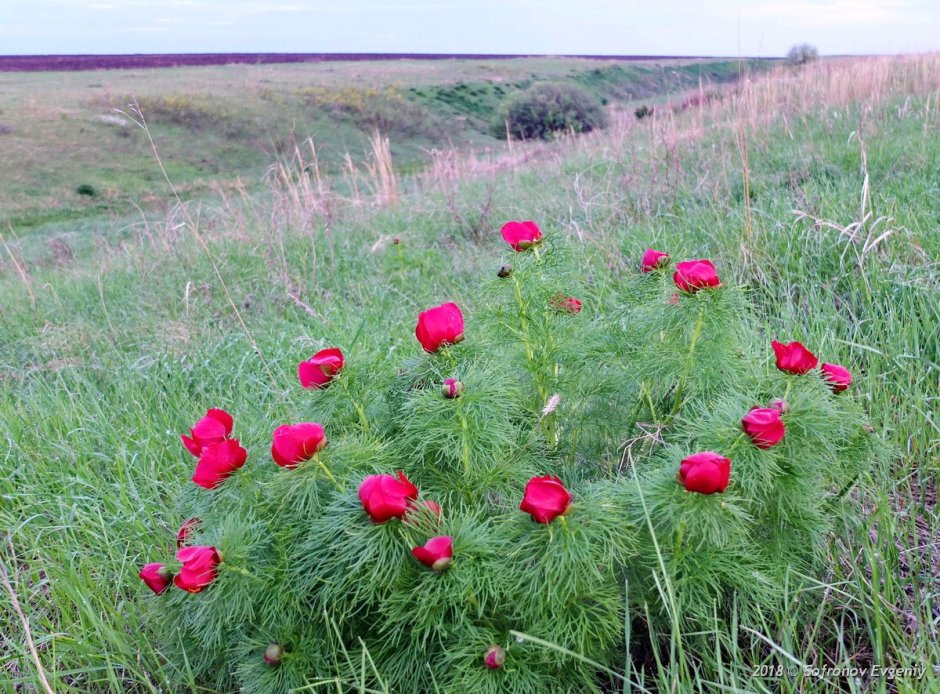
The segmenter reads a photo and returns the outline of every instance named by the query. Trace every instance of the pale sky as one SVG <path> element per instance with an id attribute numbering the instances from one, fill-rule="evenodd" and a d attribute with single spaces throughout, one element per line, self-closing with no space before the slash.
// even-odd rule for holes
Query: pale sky
<path id="1" fill-rule="evenodd" d="M 780 56 L 794 43 L 811 42 L 824 54 L 921 52 L 940 49 L 940 0 L 328 0 L 0 0 L 0 54 L 239 52 L 342 52 L 717 55 Z"/>

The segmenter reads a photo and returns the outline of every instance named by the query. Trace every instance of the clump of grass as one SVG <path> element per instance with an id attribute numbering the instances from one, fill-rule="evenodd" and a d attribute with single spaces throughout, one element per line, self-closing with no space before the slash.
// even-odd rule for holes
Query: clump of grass
<path id="1" fill-rule="evenodd" d="M 401 138 L 412 138 L 416 137 L 435 138 L 442 133 L 442 124 L 426 109 L 406 98 L 399 89 L 391 86 L 383 89 L 370 87 L 365 88 L 351 87 L 335 88 L 318 86 L 301 88 L 295 91 L 310 108 L 349 119 L 360 129 L 367 132 L 374 130 Z"/>
<path id="2" fill-rule="evenodd" d="M 242 112 L 233 105 L 209 95 L 199 94 L 170 94 L 158 96 L 145 96 L 138 99 L 139 108 L 151 123 L 177 126 L 196 132 L 215 131 L 230 139 L 243 137 L 250 132 L 251 126 Z"/>

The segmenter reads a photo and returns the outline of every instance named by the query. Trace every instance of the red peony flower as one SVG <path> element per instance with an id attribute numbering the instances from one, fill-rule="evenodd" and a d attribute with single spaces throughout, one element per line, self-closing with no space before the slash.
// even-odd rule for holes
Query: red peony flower
<path id="1" fill-rule="evenodd" d="M 582 303 L 579 299 L 572 297 L 565 297 L 562 293 L 552 298 L 549 303 L 551 307 L 558 311 L 575 314 L 581 312 L 582 308 Z"/>
<path id="2" fill-rule="evenodd" d="M 458 343 L 464 339 L 464 321 L 460 308 L 454 303 L 446 303 L 419 313 L 415 334 L 425 351 L 431 353 L 435 352 L 444 345 Z"/>
<path id="3" fill-rule="evenodd" d="M 430 539 L 422 546 L 413 548 L 412 553 L 416 559 L 426 566 L 439 573 L 449 567 L 453 554 L 453 538 L 450 536 L 437 536 Z"/>
<path id="4" fill-rule="evenodd" d="M 403 518 L 409 508 L 409 502 L 417 499 L 418 490 L 408 479 L 403 472 L 399 471 L 397 477 L 389 474 L 373 475 L 365 478 L 361 484 L 358 491 L 359 497 L 364 509 L 375 523 L 380 524 L 394 518 Z"/>
<path id="5" fill-rule="evenodd" d="M 344 366 L 345 361 L 342 351 L 338 348 L 327 348 L 318 352 L 307 360 L 299 363 L 297 369 L 298 377 L 303 388 L 321 389 L 327 386 Z"/>
<path id="6" fill-rule="evenodd" d="M 184 522 L 180 528 L 177 535 L 177 545 L 178 549 L 183 547 L 188 542 L 189 538 L 197 526 L 201 522 L 199 518 L 193 517 Z"/>
<path id="7" fill-rule="evenodd" d="M 241 447 L 237 439 L 228 439 L 222 442 L 214 443 L 205 448 L 196 465 L 193 477 L 193 482 L 207 489 L 215 488 L 234 472 L 244 464 L 247 458 L 247 451 Z"/>
<path id="8" fill-rule="evenodd" d="M 442 393 L 445 398 L 451 399 L 459 397 L 463 390 L 463 384 L 459 381 L 453 378 L 448 378 L 444 380 L 442 387 Z"/>
<path id="9" fill-rule="evenodd" d="M 651 248 L 647 248 L 642 257 L 641 266 L 642 272 L 647 273 L 651 272 L 664 266 L 668 263 L 669 258 L 669 254 Z"/>
<path id="10" fill-rule="evenodd" d="M 221 553 L 214 546 L 192 546 L 183 548 L 177 551 L 176 559 L 183 564 L 179 572 L 173 579 L 176 586 L 190 593 L 197 593 L 212 582 L 217 576 L 217 567 L 223 560 Z"/>
<path id="11" fill-rule="evenodd" d="M 192 427 L 190 436 L 180 435 L 184 445 L 191 454 L 198 458 L 206 446 L 223 441 L 228 438 L 232 431 L 233 425 L 233 419 L 225 410 L 210 408 L 205 415 Z"/>
<path id="12" fill-rule="evenodd" d="M 484 662 L 487 667 L 491 669 L 500 669 L 503 665 L 505 661 L 505 651 L 499 645 L 492 645 L 486 652 L 484 658 Z"/>
<path id="13" fill-rule="evenodd" d="M 681 461 L 678 480 L 688 491 L 704 494 L 711 494 L 725 491 L 730 479 L 731 461 L 715 452 L 705 451 L 687 457 Z"/>
<path id="14" fill-rule="evenodd" d="M 768 449 L 774 446 L 783 439 L 785 432 L 785 427 L 781 417 L 781 411 L 774 408 L 760 408 L 754 407 L 741 420 L 743 430 L 757 448 Z"/>
<path id="15" fill-rule="evenodd" d="M 323 427 L 320 423 L 307 422 L 303 423 L 282 425 L 273 431 L 271 451 L 272 457 L 277 464 L 286 468 L 292 468 L 312 457 L 326 446 L 327 442 Z"/>
<path id="16" fill-rule="evenodd" d="M 503 225 L 501 232 L 502 238 L 518 253 L 541 243 L 542 235 L 537 225 L 534 221 L 510 221 Z"/>
<path id="17" fill-rule="evenodd" d="M 793 374 L 804 374 L 815 368 L 818 363 L 817 357 L 799 342 L 793 341 L 785 345 L 773 339 L 772 347 L 776 357 L 776 367 L 782 371 Z"/>
<path id="18" fill-rule="evenodd" d="M 680 262 L 676 266 L 676 270 L 673 276 L 675 285 L 682 291 L 692 293 L 696 292 L 701 289 L 719 287 L 720 280 L 711 261 L 706 259 Z"/>
<path id="19" fill-rule="evenodd" d="M 523 511 L 530 514 L 533 520 L 542 524 L 548 524 L 557 517 L 566 513 L 570 508 L 572 501 L 572 497 L 559 478 L 549 475 L 541 477 L 532 477 L 525 487 L 524 496 L 519 508 Z"/>
<path id="20" fill-rule="evenodd" d="M 155 594 L 159 595 L 165 592 L 172 582 L 172 573 L 161 563 L 148 563 L 142 567 L 139 573 L 140 578 Z"/>
<path id="21" fill-rule="evenodd" d="M 852 383 L 852 377 L 850 372 L 844 367 L 840 365 L 828 363 L 822 363 L 821 370 L 824 377 L 834 392 L 841 392 L 846 390 Z"/>

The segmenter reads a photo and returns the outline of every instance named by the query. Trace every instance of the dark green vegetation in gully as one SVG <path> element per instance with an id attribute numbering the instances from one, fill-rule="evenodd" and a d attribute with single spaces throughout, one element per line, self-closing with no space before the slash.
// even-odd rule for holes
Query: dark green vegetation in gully
<path id="1" fill-rule="evenodd" d="M 209 405 L 228 408 L 251 455 L 244 471 L 256 480 L 280 472 L 265 454 L 273 426 L 287 421 L 331 421 L 322 394 L 341 402 L 340 393 L 305 393 L 296 383 L 296 363 L 322 347 L 340 344 L 359 373 L 392 375 L 423 357 L 412 333 L 418 311 L 450 299 L 468 315 L 468 347 L 474 335 L 474 317 L 491 299 L 481 289 L 509 257 L 496 231 L 504 219 L 534 218 L 569 250 L 567 291 L 585 302 L 578 319 L 590 335 L 623 329 L 609 319 L 625 309 L 624 288 L 636 279 L 640 254 L 647 245 L 669 251 L 674 259 L 711 257 L 728 288 L 747 296 L 746 318 L 761 331 L 752 353 L 759 367 L 770 369 L 769 337 L 800 340 L 828 359 L 849 366 L 858 379 L 846 396 L 867 412 L 875 436 L 892 450 L 850 489 L 860 523 L 822 538 L 816 571 L 755 614 L 729 596 L 725 611 L 688 625 L 689 612 L 661 621 L 661 596 L 634 603 L 617 636 L 631 645 L 605 666 L 645 687 L 679 691 L 840 691 L 851 689 L 930 691 L 936 686 L 937 567 L 932 549 L 938 526 L 934 481 L 940 444 L 940 291 L 938 285 L 940 203 L 934 174 L 940 167 L 935 99 L 888 88 L 866 104 L 794 99 L 778 106 L 783 117 L 751 112 L 749 120 L 721 106 L 704 129 L 689 112 L 670 130 L 656 117 L 569 141 L 529 148 L 516 166 L 454 181 L 419 181 L 388 209 L 346 205 L 339 198 L 301 209 L 290 207 L 283 190 L 191 209 L 213 262 L 180 216 L 121 237 L 103 236 L 80 257 L 52 259 L 45 245 L 13 244 L 0 269 L 0 527 L 8 528 L 1 555 L 46 675 L 57 688 L 194 690 L 211 682 L 156 634 L 166 606 L 135 577 L 141 563 L 167 557 L 193 497 L 192 460 L 177 438 Z M 11 686 L 39 681 L 19 617 L 7 608 L 0 615 L 3 675 Z M 927 665 L 924 678 L 851 683 L 839 676 L 803 675 L 802 666 Z M 334 691 L 382 685 L 365 656 L 337 648 Z M 618 445 L 652 445 L 635 429 L 612 432 L 615 444 L 600 461 L 620 462 Z M 621 383 L 610 363 L 624 346 L 611 339 L 597 370 L 614 390 Z M 366 379 L 355 386 L 370 412 L 386 406 Z M 758 665 L 794 666 L 792 677 L 761 676 Z M 471 233 L 454 212 L 484 219 L 483 233 Z M 577 350 L 567 356 L 586 369 L 598 353 Z M 809 94 L 826 73 L 809 73 L 797 91 Z M 261 644 L 248 644 L 241 661 L 254 668 Z M 583 671 L 583 654 L 556 655 L 559 660 Z M 741 142 L 747 142 L 748 177 L 742 177 Z M 234 303 L 253 338 L 247 338 L 230 304 Z"/>

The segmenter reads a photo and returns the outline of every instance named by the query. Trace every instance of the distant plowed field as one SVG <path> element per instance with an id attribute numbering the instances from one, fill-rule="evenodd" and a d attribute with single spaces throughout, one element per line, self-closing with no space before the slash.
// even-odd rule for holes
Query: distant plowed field
<path id="1" fill-rule="evenodd" d="M 415 54 L 411 53 L 391 54 L 368 53 L 236 53 L 208 54 L 144 54 L 122 55 L 62 55 L 0 56 L 0 72 L 33 71 L 60 71 L 147 68 L 163 68 L 208 65 L 299 63 L 343 61 L 466 59 L 485 60 L 536 57 L 528 55 L 496 54 Z M 650 61 L 669 59 L 698 58 L 698 56 L 608 56 L 578 55 L 564 57 L 611 60 Z"/>

